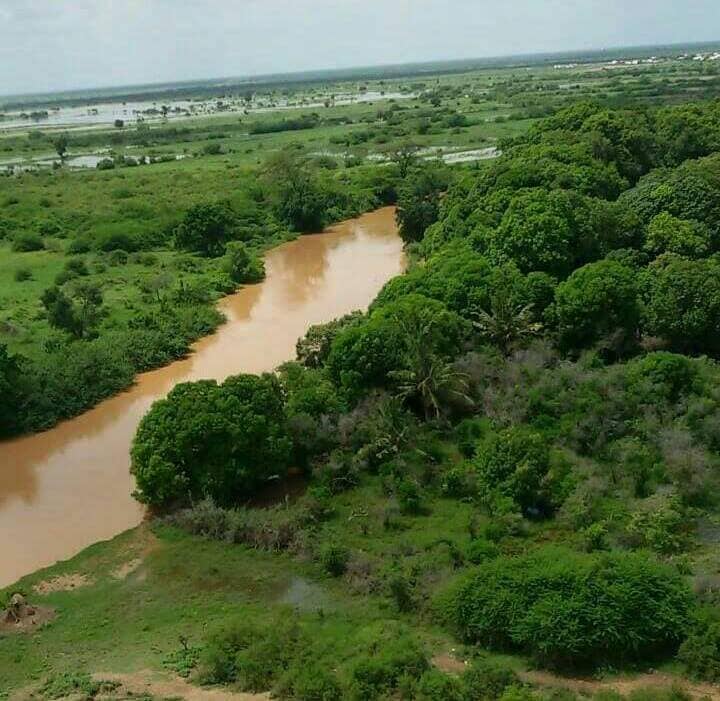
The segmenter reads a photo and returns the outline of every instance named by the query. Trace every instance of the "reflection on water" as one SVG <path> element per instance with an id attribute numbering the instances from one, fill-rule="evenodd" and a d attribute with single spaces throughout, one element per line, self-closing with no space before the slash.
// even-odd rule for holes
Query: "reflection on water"
<path id="1" fill-rule="evenodd" d="M 191 355 L 166 367 L 140 375 L 132 389 L 104 402 L 92 410 L 49 431 L 0 444 L 0 587 L 38 568 L 70 556 L 91 543 L 105 539 L 139 523 L 144 511 L 130 496 L 134 486 L 129 471 L 129 447 L 139 421 L 155 399 L 164 396 L 176 383 L 206 378 L 221 380 L 234 373 L 268 371 L 294 356 L 295 343 L 309 325 L 330 320 L 355 309 L 365 308 L 388 279 L 401 272 L 404 262 L 401 242 L 396 232 L 393 209 L 386 208 L 329 229 L 327 233 L 305 236 L 277 248 L 266 255 L 266 280 L 221 300 L 220 306 L 228 321 L 217 333 L 198 342 Z"/>

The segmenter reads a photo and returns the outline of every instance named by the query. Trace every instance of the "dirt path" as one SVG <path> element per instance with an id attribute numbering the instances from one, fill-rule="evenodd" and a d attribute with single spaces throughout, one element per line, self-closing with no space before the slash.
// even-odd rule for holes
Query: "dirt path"
<path id="1" fill-rule="evenodd" d="M 195 686 L 180 678 L 173 677 L 150 671 L 142 671 L 129 674 L 99 673 L 93 675 L 94 679 L 118 682 L 121 686 L 114 692 L 112 696 L 149 695 L 162 699 L 172 698 L 187 701 L 267 701 L 271 698 L 269 694 L 249 694 L 230 691 L 218 688 L 203 688 Z"/>
<path id="2" fill-rule="evenodd" d="M 661 688 L 666 689 L 676 687 L 681 689 L 696 699 L 708 699 L 712 701 L 720 701 L 720 687 L 709 684 L 690 682 L 681 678 L 666 674 L 659 673 L 651 674 L 643 674 L 632 678 L 603 681 L 562 677 L 548 672 L 538 671 L 529 671 L 518 674 L 522 680 L 534 685 L 548 687 L 568 689 L 578 693 L 593 694 L 602 691 L 615 691 L 625 696 L 639 689 Z"/>
<path id="3" fill-rule="evenodd" d="M 625 696 L 639 689 L 661 689 L 680 688 L 697 700 L 720 701 L 720 686 L 704 683 L 695 683 L 682 678 L 662 673 L 644 674 L 629 678 L 624 678 L 607 681 L 559 676 L 545 671 L 525 671 L 517 674 L 523 681 L 535 686 L 564 689 L 588 696 L 604 691 L 615 691 Z M 432 664 L 442 671 L 455 675 L 461 674 L 468 664 L 447 653 L 435 655 Z"/>

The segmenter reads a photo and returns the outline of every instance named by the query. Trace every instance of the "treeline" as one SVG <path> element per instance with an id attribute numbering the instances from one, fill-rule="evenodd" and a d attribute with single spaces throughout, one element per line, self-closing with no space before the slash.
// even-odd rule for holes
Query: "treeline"
<path id="1" fill-rule="evenodd" d="M 400 230 L 421 262 L 386 286 L 369 310 L 312 329 L 298 345 L 298 362 L 283 367 L 278 376 L 232 378 L 221 386 L 204 383 L 179 387 L 144 418 L 135 441 L 132 466 L 142 500 L 166 506 L 210 497 L 222 505 L 203 521 L 192 507 L 181 519 L 189 530 L 234 542 L 251 542 L 253 532 L 238 507 L 272 474 L 284 474 L 291 464 L 310 473 L 312 512 L 286 529 L 281 548 L 309 541 L 329 574 L 344 577 L 358 557 L 356 536 L 338 524 L 325 531 L 336 495 L 376 480 L 406 518 L 423 518 L 441 498 L 473 507 L 467 542 L 448 542 L 449 562 L 420 557 L 410 548 L 398 555 L 400 572 L 366 563 L 376 591 L 385 591 L 400 613 L 434 617 L 466 643 L 532 656 L 539 664 L 568 670 L 648 663 L 677 656 L 689 674 L 717 680 L 720 667 L 720 609 L 702 557 L 692 559 L 704 537 L 698 525 L 716 514 L 720 450 L 716 434 L 720 419 L 718 252 L 720 235 L 720 103 L 657 110 L 615 111 L 584 102 L 542 121 L 525 136 L 505 144 L 502 157 L 484 169 L 470 169 L 442 195 L 448 180 L 414 163 L 398 189 Z M 401 689 L 394 678 L 361 698 L 378 698 Z M 449 698 L 447 690 L 424 696 L 411 684 L 410 698 Z M 388 514 L 385 528 L 400 528 Z"/>

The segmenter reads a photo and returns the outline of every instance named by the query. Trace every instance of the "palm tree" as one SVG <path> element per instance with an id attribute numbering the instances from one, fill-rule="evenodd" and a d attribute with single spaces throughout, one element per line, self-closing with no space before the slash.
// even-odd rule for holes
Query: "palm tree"
<path id="1" fill-rule="evenodd" d="M 523 305 L 514 301 L 508 290 L 500 290 L 490 295 L 490 311 L 480 308 L 474 311 L 473 326 L 479 331 L 482 336 L 497 346 L 504 355 L 509 355 L 514 349 L 533 336 L 537 335 L 542 329 L 542 324 L 533 320 L 533 304 Z"/>
<path id="2" fill-rule="evenodd" d="M 396 321 L 402 330 L 406 346 L 405 363 L 406 367 L 389 373 L 390 378 L 397 382 L 397 398 L 407 401 L 417 397 L 422 405 L 426 420 L 441 418 L 443 411 L 443 399 L 450 394 L 460 397 L 470 403 L 473 403 L 467 394 L 467 376 L 455 369 L 453 365 L 432 350 L 433 346 L 430 340 L 433 334 L 432 328 L 433 322 L 422 323 L 419 318 L 410 319 L 396 317 Z"/>

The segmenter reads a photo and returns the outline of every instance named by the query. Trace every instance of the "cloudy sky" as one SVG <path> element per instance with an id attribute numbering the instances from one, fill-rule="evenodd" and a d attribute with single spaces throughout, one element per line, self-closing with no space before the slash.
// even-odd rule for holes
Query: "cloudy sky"
<path id="1" fill-rule="evenodd" d="M 327 68 L 644 44 L 720 40 L 720 0 L 0 0 L 0 94 Z"/>

